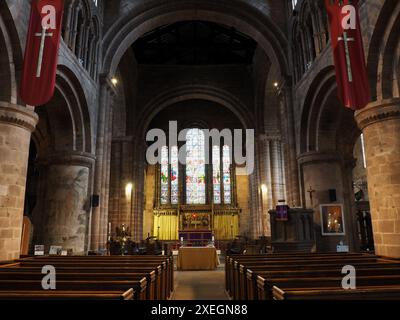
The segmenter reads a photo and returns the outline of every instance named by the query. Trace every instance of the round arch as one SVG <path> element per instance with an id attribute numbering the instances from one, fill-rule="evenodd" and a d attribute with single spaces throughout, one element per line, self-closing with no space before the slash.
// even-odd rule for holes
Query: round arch
<path id="1" fill-rule="evenodd" d="M 300 154 L 310 151 L 313 151 L 316 147 L 317 139 L 315 130 L 316 122 L 320 114 L 320 109 L 327 95 L 326 93 L 332 90 L 334 86 L 336 89 L 335 71 L 333 65 L 321 70 L 312 83 L 303 104 L 300 126 Z"/>
<path id="2" fill-rule="evenodd" d="M 36 110 L 42 120 L 48 119 L 43 123 L 39 123 L 37 130 L 33 133 L 32 137 L 39 150 L 44 152 L 47 147 L 52 147 L 56 150 L 63 151 L 74 151 L 88 153 L 92 153 L 92 146 L 90 118 L 85 96 L 77 78 L 71 70 L 61 64 L 57 71 L 55 95 L 49 103 L 44 106 L 37 108 Z"/>
<path id="3" fill-rule="evenodd" d="M 350 153 L 360 132 L 354 119 L 354 111 L 344 108 L 337 95 L 337 88 L 334 67 L 327 67 L 318 75 L 313 83 L 304 103 L 300 135 L 300 148 L 301 154 L 308 152 L 317 151 L 321 152 L 326 151 L 338 151 Z"/>
<path id="4" fill-rule="evenodd" d="M 142 35 L 163 25 L 174 23 L 179 21 L 198 20 L 208 21 L 222 24 L 235 28 L 239 31 L 253 38 L 266 53 L 273 64 L 279 65 L 280 70 L 282 75 L 289 75 L 289 70 L 286 58 L 287 44 L 287 40 L 282 31 L 273 23 L 269 17 L 263 14 L 249 4 L 234 4 L 230 1 L 194 0 L 186 3 L 154 3 L 143 11 L 140 9 L 131 10 L 128 14 L 120 18 L 109 30 L 105 36 L 103 43 L 104 50 L 103 54 L 104 58 L 102 69 L 102 73 L 106 74 L 112 77 L 115 73 L 122 57 L 129 47 Z"/>
<path id="5" fill-rule="evenodd" d="M 183 86 L 173 90 L 169 90 L 160 94 L 151 101 L 145 106 L 144 111 L 140 117 L 138 123 L 140 124 L 137 128 L 136 133 L 138 137 L 145 138 L 146 130 L 155 116 L 162 110 L 176 103 L 191 100 L 204 100 L 214 102 L 230 110 L 240 121 L 245 129 L 251 129 L 254 123 L 253 118 L 244 104 L 228 92 L 213 87 L 201 86 Z"/>
<path id="6" fill-rule="evenodd" d="M 18 84 L 19 70 L 17 70 L 16 66 L 22 66 L 22 51 L 17 31 L 14 24 L 13 18 L 5 1 L 1 1 L 0 4 L 0 55 L 1 59 L 0 66 L 0 71 L 1 75 L 0 80 L 0 100 L 16 104 L 24 104 L 19 101 L 18 92 Z"/>
<path id="7" fill-rule="evenodd" d="M 400 70 L 400 34 L 398 31 L 400 27 L 400 1 L 385 1 L 376 24 L 370 43 L 367 64 L 371 86 L 372 100 L 382 100 L 400 96 L 400 80 L 398 75 Z M 397 79 L 397 83 L 392 82 Z"/>

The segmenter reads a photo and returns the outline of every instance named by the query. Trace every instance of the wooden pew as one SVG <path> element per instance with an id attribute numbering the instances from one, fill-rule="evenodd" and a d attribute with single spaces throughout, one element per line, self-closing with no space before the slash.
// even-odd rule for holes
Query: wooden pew
<path id="1" fill-rule="evenodd" d="M 22 266 L 31 266 L 52 265 L 57 268 L 61 265 L 66 266 L 72 265 L 80 267 L 89 267 L 98 266 L 105 267 L 108 265 L 117 265 L 123 267 L 128 267 L 146 263 L 150 266 L 152 266 L 156 263 L 161 263 L 163 276 L 161 280 L 164 282 L 161 285 L 163 291 L 161 295 L 162 299 L 167 298 L 170 296 L 173 290 L 173 278 L 174 274 L 172 256 L 139 256 L 119 257 L 89 256 L 91 257 L 80 256 L 78 257 L 48 257 L 30 258 L 17 260 Z M 159 270 L 156 270 L 159 277 Z"/>
<path id="2" fill-rule="evenodd" d="M 330 271 L 335 270 L 340 276 L 342 268 L 345 264 L 341 262 L 334 264 L 330 263 L 326 264 L 319 263 L 315 264 L 311 260 L 310 263 L 291 266 L 282 265 L 277 268 L 277 266 L 254 266 L 248 265 L 244 268 L 243 264 L 240 269 L 240 274 L 239 283 L 241 288 L 244 288 L 239 293 L 239 299 L 248 300 L 252 300 L 257 299 L 257 276 L 260 275 L 266 276 L 275 274 L 275 272 L 282 272 L 282 276 L 286 271 L 289 277 L 291 271 L 292 273 L 300 277 L 302 272 L 305 274 L 311 275 L 311 273 L 317 274 L 318 272 L 323 273 L 330 270 Z M 400 269 L 400 263 L 394 263 L 379 262 L 373 263 L 365 263 L 361 260 L 360 262 L 353 262 L 352 264 L 357 270 L 370 270 L 371 273 L 375 269 L 389 269 L 393 270 Z M 386 274 L 386 271 L 382 271 L 382 274 Z"/>
<path id="3" fill-rule="evenodd" d="M 135 293 L 134 298 L 136 300 L 146 300 L 146 277 L 138 277 L 137 279 L 128 281 L 114 281 L 106 280 L 108 281 L 76 280 L 57 280 L 56 287 L 58 291 L 47 291 L 48 294 L 59 291 L 74 291 L 72 292 L 90 291 L 102 293 L 106 293 L 110 291 L 126 291 L 130 289 L 133 289 Z M 37 291 L 43 291 L 41 280 L 0 280 L 0 292 Z"/>
<path id="4" fill-rule="evenodd" d="M 344 265 L 339 265 L 335 267 L 329 266 L 329 269 L 309 266 L 307 270 L 273 270 L 269 271 L 263 270 L 254 270 L 248 269 L 247 272 L 247 282 L 246 282 L 247 296 L 241 297 L 245 300 L 258 300 L 258 294 L 257 277 L 260 276 L 269 279 L 277 278 L 310 277 L 314 276 L 321 277 L 344 276 L 341 272 Z M 365 276 L 372 275 L 400 275 L 400 264 L 396 263 L 391 264 L 374 264 L 359 266 L 355 266 L 356 268 L 357 275 Z"/>
<path id="5" fill-rule="evenodd" d="M 126 291 L 109 291 L 102 293 L 95 291 L 57 291 L 49 293 L 42 290 L 40 291 L 0 291 L 0 300 L 4 301 L 5 300 L 47 300 L 104 300 L 134 300 L 134 289 L 130 289 Z"/>
<path id="6" fill-rule="evenodd" d="M 167 297 L 167 283 L 166 274 L 162 272 L 160 265 L 157 269 L 157 276 L 155 273 L 154 268 L 146 266 L 144 267 L 139 266 L 124 268 L 110 266 L 98 268 L 90 267 L 81 267 L 60 266 L 56 267 L 57 275 L 61 273 L 64 274 L 80 274 L 86 278 L 92 274 L 95 274 L 104 277 L 106 273 L 111 278 L 123 280 L 124 276 L 126 279 L 132 273 L 147 273 L 147 282 L 152 284 L 149 287 L 151 300 L 165 300 Z M 44 277 L 41 273 L 42 267 L 27 267 L 23 266 L 21 267 L 11 267 L 6 270 L 0 269 L 0 278 L 3 277 L 3 273 L 7 274 L 13 279 L 17 277 L 22 277 L 21 273 L 34 273 L 38 276 Z M 17 276 L 11 275 L 13 273 L 20 274 Z"/>
<path id="7" fill-rule="evenodd" d="M 344 257 L 371 257 L 371 255 L 367 255 L 362 253 L 323 253 L 319 254 L 299 253 L 280 253 L 282 254 L 254 255 L 233 255 L 225 257 L 225 269 L 226 273 L 225 278 L 225 284 L 227 293 L 234 297 L 234 263 L 236 262 L 268 260 L 269 261 L 275 261 L 284 259 L 287 260 L 297 260 L 302 257 L 308 259 L 312 258 L 316 259 L 320 259 Z"/>
<path id="8" fill-rule="evenodd" d="M 226 274 L 226 285 L 228 293 L 235 299 L 253 299 L 257 298 L 257 287 L 254 283 L 256 278 L 257 272 L 269 270 L 271 271 L 286 270 L 306 270 L 311 268 L 314 270 L 331 268 L 336 265 L 341 268 L 348 263 L 359 267 L 363 266 L 367 268 L 375 268 L 378 264 L 387 267 L 399 267 L 399 264 L 393 264 L 393 260 L 383 259 L 378 256 L 357 253 L 355 254 L 335 254 L 287 254 L 271 255 L 241 256 L 227 257 Z M 247 269 L 251 269 L 249 273 Z"/>
<path id="9" fill-rule="evenodd" d="M 129 281 L 132 288 L 132 281 L 135 281 L 136 288 L 135 293 L 137 299 L 164 299 L 171 294 L 173 281 L 173 270 L 172 257 L 158 256 L 107 257 L 101 257 L 97 256 L 85 257 L 53 257 L 27 258 L 21 259 L 16 263 L 0 268 L 0 282 L 3 278 L 3 291 L 10 283 L 6 280 L 14 279 L 14 283 L 20 292 L 24 288 L 34 292 L 34 288 L 28 286 L 32 285 L 37 286 L 38 280 L 44 278 L 40 271 L 44 265 L 51 265 L 56 267 L 57 289 L 63 291 L 58 285 L 65 286 L 68 290 L 83 291 L 78 289 L 80 285 L 87 284 L 84 291 L 87 291 L 87 286 L 94 291 L 103 290 L 104 286 L 101 285 L 100 281 L 105 282 L 107 290 L 101 293 L 106 293 L 115 287 L 116 284 L 124 285 L 124 290 Z M 143 281 L 138 281 L 145 278 L 146 291 L 143 295 Z M 100 285 L 95 288 L 91 288 L 97 284 Z M 15 290 L 12 287 L 8 292 Z M 142 279 L 135 279 L 140 276 Z M 14 275 L 9 276 L 10 272 Z M 157 282 L 153 281 L 157 278 Z"/>
<path id="10" fill-rule="evenodd" d="M 18 260 L 15 262 L 25 263 L 25 265 L 30 262 L 38 264 L 42 263 L 45 264 L 49 264 L 53 265 L 60 261 L 64 263 L 72 263 L 76 264 L 76 262 L 85 263 L 99 263 L 105 264 L 109 263 L 113 264 L 117 263 L 121 266 L 124 265 L 124 266 L 130 263 L 136 263 L 141 262 L 145 263 L 158 262 L 162 264 L 163 270 L 166 276 L 166 284 L 164 296 L 168 298 L 172 293 L 174 289 L 174 265 L 172 256 L 89 256 L 69 256 L 65 257 L 55 256 L 51 256 L 49 257 L 39 257 L 31 258 L 33 257 Z"/>
<path id="11" fill-rule="evenodd" d="M 294 288 L 282 289 L 275 286 L 273 288 L 273 299 L 276 300 L 400 300 L 400 286 L 368 287 L 359 287 L 354 290 L 346 290 L 334 288 L 315 288 L 311 290 L 309 289 L 298 289 Z"/>
<path id="12" fill-rule="evenodd" d="M 258 292 L 259 300 L 269 300 L 273 298 L 272 289 L 275 286 L 281 289 L 290 288 L 315 288 L 322 289 L 325 287 L 334 288 L 339 290 L 342 289 L 342 284 L 343 276 L 339 277 L 325 277 L 321 278 L 317 277 L 301 278 L 279 278 L 267 279 L 261 276 L 258 276 Z M 389 275 L 381 276 L 357 276 L 357 285 L 361 287 L 364 286 L 369 286 L 371 287 L 376 286 L 380 287 L 397 285 L 395 286 L 400 286 L 400 275 Z"/>
<path id="13" fill-rule="evenodd" d="M 110 279 L 115 274 L 125 274 L 126 278 L 130 277 L 130 274 L 141 274 L 146 277 L 147 283 L 147 299 L 152 300 L 163 300 L 165 297 L 165 287 L 162 287 L 165 282 L 164 277 L 165 275 L 162 273 L 161 266 L 151 267 L 147 264 L 130 264 L 130 267 L 119 267 L 119 265 L 95 263 L 63 263 L 58 261 L 57 263 L 48 262 L 48 264 L 54 266 L 56 270 L 57 279 L 60 279 L 60 275 L 63 273 L 70 273 L 77 274 L 83 278 L 90 277 L 91 274 L 100 274 L 104 279 L 106 273 Z M 24 262 L 15 267 L 9 267 L 8 272 L 25 272 L 29 270 L 32 272 L 36 271 L 36 275 L 43 278 L 41 271 L 43 264 L 41 263 L 31 263 L 33 262 L 26 263 Z M 0 271 L 7 272 L 6 270 L 0 268 Z"/>
<path id="14" fill-rule="evenodd" d="M 308 259 L 301 258 L 298 260 L 290 259 L 288 260 L 264 259 L 260 261 L 234 261 L 233 266 L 233 271 L 231 271 L 231 277 L 234 288 L 233 292 L 233 296 L 236 301 L 242 297 L 241 292 L 247 292 L 246 286 L 247 282 L 247 269 L 258 269 L 263 270 L 264 268 L 277 269 L 279 270 L 283 268 L 285 269 L 292 268 L 290 269 L 307 268 L 311 265 L 322 266 L 326 266 L 340 264 L 343 266 L 349 264 L 354 265 L 358 265 L 361 263 L 374 263 L 378 262 L 378 257 L 363 257 L 355 258 L 351 257 L 333 258 L 326 258 L 322 260 L 318 257 L 311 257 Z"/>
<path id="15" fill-rule="evenodd" d="M 71 273 L 57 272 L 56 277 L 57 285 L 59 281 L 105 281 L 103 282 L 112 281 L 131 281 L 131 287 L 140 293 L 141 280 L 145 277 L 146 281 L 145 293 L 144 299 L 149 300 L 157 300 L 157 295 L 154 284 L 154 270 L 150 273 L 118 273 L 79 273 L 81 272 Z M 22 271 L 18 272 L 5 272 L 0 269 L 0 281 L 4 280 L 17 281 L 24 280 L 31 281 L 41 281 L 44 276 L 41 272 L 26 272 Z"/>

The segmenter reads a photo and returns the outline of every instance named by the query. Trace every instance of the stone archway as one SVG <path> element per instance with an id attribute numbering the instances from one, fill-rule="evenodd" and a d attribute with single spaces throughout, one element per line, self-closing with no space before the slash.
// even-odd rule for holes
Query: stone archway
<path id="1" fill-rule="evenodd" d="M 57 74 L 55 95 L 49 103 L 36 109 L 39 116 L 39 121 L 36 131 L 33 132 L 32 141 L 35 145 L 37 153 L 34 165 L 37 173 L 36 177 L 28 177 L 28 183 L 36 189 L 36 205 L 31 214 L 34 229 L 32 241 L 36 244 L 42 244 L 46 246 L 46 250 L 52 245 L 59 245 L 66 249 L 72 249 L 75 254 L 82 254 L 86 252 L 89 237 L 90 207 L 90 198 L 92 183 L 94 156 L 90 153 L 92 149 L 92 140 L 87 105 L 79 82 L 71 70 L 61 66 Z M 30 178 L 38 180 L 32 182 Z M 27 191 L 32 193 L 32 189 Z"/>
<path id="2" fill-rule="evenodd" d="M 194 86 L 187 86 L 177 87 L 172 90 L 169 90 L 161 93 L 151 101 L 144 107 L 144 111 L 140 118 L 137 134 L 138 137 L 145 138 L 145 132 L 149 124 L 158 113 L 169 106 L 176 103 L 191 100 L 203 100 L 217 103 L 225 107 L 239 118 L 244 128 L 252 129 L 254 123 L 253 118 L 247 107 L 237 98 L 228 92 L 224 90 L 215 87 L 201 86 L 192 85 Z"/>
<path id="3" fill-rule="evenodd" d="M 287 45 L 287 40 L 281 30 L 272 22 L 271 18 L 257 10 L 252 6 L 244 3 L 240 4 L 234 4 L 230 1 L 221 1 L 217 2 L 208 0 L 196 0 L 186 3 L 175 3 L 153 2 L 143 13 L 142 8 L 132 10 L 122 17 L 110 28 L 103 41 L 104 55 L 102 70 L 103 73 L 112 76 L 116 73 L 117 68 L 122 57 L 129 47 L 143 34 L 163 25 L 173 23 L 178 21 L 197 20 L 209 21 L 223 24 L 232 27 L 254 39 L 265 52 L 274 65 L 278 65 L 282 75 L 289 75 L 289 70 L 285 52 Z"/>
<path id="4" fill-rule="evenodd" d="M 338 97 L 334 70 L 332 66 L 322 70 L 311 85 L 302 110 L 300 133 L 300 153 L 298 157 L 302 195 L 302 202 L 305 207 L 312 208 L 315 212 L 314 217 L 318 251 L 334 251 L 340 240 L 349 245 L 351 250 L 358 251 L 359 247 L 357 236 L 355 206 L 355 201 L 353 190 L 352 171 L 354 167 L 353 149 L 360 132 L 354 120 L 354 112 L 344 107 Z M 345 236 L 321 236 L 321 225 L 320 204 L 344 204 L 344 220 Z M 330 195 L 330 190 L 335 190 L 335 198 Z M 308 193 L 310 187 L 313 191 L 312 199 Z"/>
<path id="5" fill-rule="evenodd" d="M 400 27 L 400 2 L 396 1 L 385 1 L 376 24 L 371 40 L 368 55 L 367 65 L 372 91 L 372 99 L 378 101 L 396 97 L 400 97 L 400 81 L 399 77 L 400 65 L 400 35 L 398 31 Z"/>

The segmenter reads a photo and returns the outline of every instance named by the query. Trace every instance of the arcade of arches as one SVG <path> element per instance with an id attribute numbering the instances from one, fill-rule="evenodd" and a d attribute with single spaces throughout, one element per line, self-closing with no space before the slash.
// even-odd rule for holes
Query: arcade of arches
<path id="1" fill-rule="evenodd" d="M 145 239 L 150 235 L 169 242 L 178 241 L 178 230 L 186 227 L 211 228 L 220 244 L 242 235 L 252 240 L 271 235 L 269 211 L 283 198 L 289 206 L 314 210 L 315 252 L 335 251 L 339 242 L 348 245 L 351 251 L 372 250 L 383 256 L 400 257 L 400 33 L 400 2 L 391 0 L 361 0 L 360 11 L 366 56 L 373 101 L 362 111 L 355 113 L 344 108 L 337 97 L 327 18 L 322 6 L 311 0 L 287 1 L 257 0 L 200 0 L 116 1 L 66 0 L 55 95 L 47 105 L 32 107 L 26 105 L 17 97 L 29 15 L 29 1 L 4 0 L 0 2 L 0 261 L 14 259 L 31 251 L 33 244 L 58 245 L 80 254 L 105 251 L 109 237 L 118 226 L 127 225 L 135 242 Z M 212 163 L 206 165 L 201 153 L 207 145 L 201 129 L 253 129 L 255 133 L 255 167 L 252 175 L 238 175 L 239 165 L 230 165 L 231 151 L 229 146 L 211 147 Z M 177 163 L 177 148 L 162 148 L 160 165 L 151 165 L 146 160 L 146 133 L 157 127 L 168 131 L 170 121 L 176 121 L 179 129 L 189 128 L 186 164 Z M 343 208 L 340 222 L 326 222 L 320 206 L 335 204 Z"/>

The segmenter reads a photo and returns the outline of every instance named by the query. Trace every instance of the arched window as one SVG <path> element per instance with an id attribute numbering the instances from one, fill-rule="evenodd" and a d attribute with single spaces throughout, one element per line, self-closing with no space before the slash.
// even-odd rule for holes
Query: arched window
<path id="1" fill-rule="evenodd" d="M 97 17 L 91 8 L 91 2 L 92 2 L 97 6 L 96 2 L 86 0 L 70 0 L 66 2 L 63 24 L 63 39 L 65 43 L 76 57 L 80 65 L 85 68 L 93 79 L 97 79 L 97 65 L 100 35 L 100 26 Z"/>
<path id="2" fill-rule="evenodd" d="M 161 154 L 161 184 L 160 182 L 161 188 L 161 204 L 168 204 L 169 202 L 169 161 L 168 157 L 169 157 L 168 151 L 168 147 L 164 146 L 162 149 Z"/>
<path id="3" fill-rule="evenodd" d="M 218 146 L 213 146 L 213 151 L 212 155 L 213 161 L 213 200 L 215 204 L 220 204 L 222 203 L 221 194 L 221 170 L 220 151 L 220 147 Z"/>
<path id="4" fill-rule="evenodd" d="M 179 202 L 179 171 L 178 148 L 179 147 L 175 146 L 171 148 L 171 203 L 174 204 L 178 204 Z"/>
<path id="5" fill-rule="evenodd" d="M 199 129 L 192 129 L 187 132 L 186 141 L 187 154 L 186 161 L 186 200 L 187 204 L 206 204 L 206 177 L 205 154 L 205 140 L 204 133 Z"/>
<path id="6" fill-rule="evenodd" d="M 218 205 L 230 205 L 234 203 L 233 194 L 232 151 L 228 145 L 221 148 L 218 146 L 211 147 L 212 163 L 208 168 L 206 161 L 206 145 L 205 136 L 202 130 L 198 128 L 187 130 L 186 141 L 186 155 L 185 164 L 179 165 L 179 150 L 177 146 L 171 147 L 171 152 L 166 146 L 161 149 L 161 159 L 159 174 L 159 183 L 160 189 L 159 200 L 161 205 L 177 205 L 181 203 L 189 205 L 204 205 L 212 203 Z M 179 179 L 181 175 L 183 179 Z"/>
<path id="7" fill-rule="evenodd" d="M 223 179 L 224 199 L 224 203 L 226 204 L 230 204 L 232 200 L 231 193 L 232 190 L 231 185 L 231 152 L 229 146 L 224 146 L 223 149 L 223 154 L 222 158 L 223 164 Z"/>

